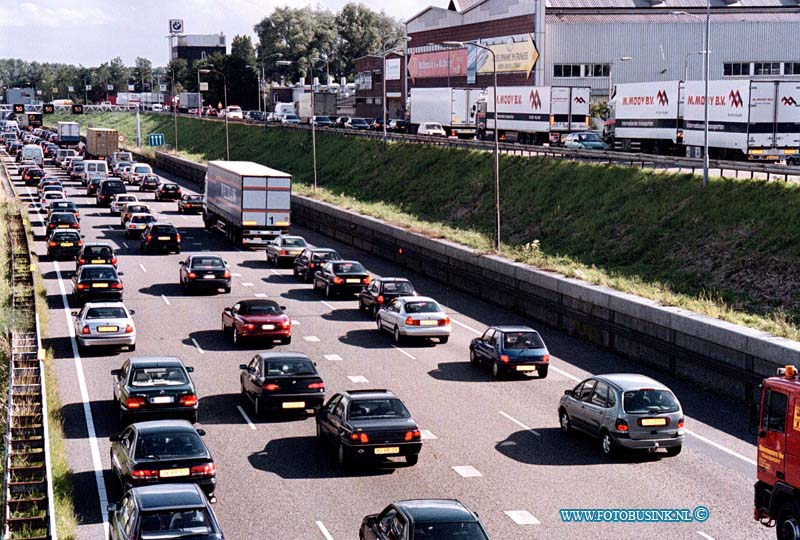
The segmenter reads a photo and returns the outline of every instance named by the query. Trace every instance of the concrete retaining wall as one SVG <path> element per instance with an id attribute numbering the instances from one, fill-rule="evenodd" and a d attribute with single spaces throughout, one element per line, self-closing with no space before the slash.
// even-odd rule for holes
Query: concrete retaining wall
<path id="1" fill-rule="evenodd" d="M 299 196 L 293 196 L 293 222 L 440 281 L 470 294 L 648 365 L 664 370 L 740 400 L 747 401 L 752 397 L 752 388 L 764 377 L 774 375 L 775 369 L 788 363 L 800 364 L 800 343 L 677 308 L 662 306 L 653 301 L 544 271 L 497 256 L 479 254 L 469 248 L 443 240 L 434 240 L 373 218 L 359 215 L 322 202 Z M 202 187 L 206 166 L 159 153 L 153 163 L 158 168 L 196 182 Z"/>

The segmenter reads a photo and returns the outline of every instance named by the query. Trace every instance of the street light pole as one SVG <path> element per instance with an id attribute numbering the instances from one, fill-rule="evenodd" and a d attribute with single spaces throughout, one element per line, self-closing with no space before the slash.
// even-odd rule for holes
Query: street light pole
<path id="1" fill-rule="evenodd" d="M 494 157 L 495 195 L 495 231 L 494 248 L 496 253 L 500 253 L 501 239 L 501 213 L 500 198 L 499 139 L 499 132 L 497 122 L 497 96 L 498 92 L 496 59 L 495 52 L 489 47 L 476 43 L 471 43 L 472 46 L 486 50 L 491 54 L 493 70 L 493 88 L 494 124 Z M 464 42 L 446 41 L 441 44 L 447 47 L 465 48 Z"/>
<path id="2" fill-rule="evenodd" d="M 709 178 L 709 110 L 708 99 L 710 71 L 710 20 L 711 0 L 707 0 L 706 18 L 705 25 L 705 51 L 704 60 L 705 58 L 704 71 L 704 145 L 703 186 L 704 188 L 708 186 Z"/>
<path id="3" fill-rule="evenodd" d="M 684 82 L 688 80 L 688 69 L 689 57 L 693 55 L 704 55 L 703 51 L 694 51 L 686 53 L 685 60 L 684 73 L 683 80 Z"/>
<path id="4" fill-rule="evenodd" d="M 612 81 L 613 66 L 618 62 L 630 61 L 634 58 L 630 56 L 626 56 L 612 60 L 609 66 L 608 85 L 608 106 L 610 106 L 612 95 L 613 86 Z"/>
<path id="5" fill-rule="evenodd" d="M 227 105 L 227 78 L 224 72 L 219 70 L 203 69 L 198 69 L 198 87 L 199 85 L 199 77 L 200 73 L 207 74 L 214 73 L 223 77 L 223 95 L 225 115 L 224 121 L 225 127 L 226 151 L 226 160 L 230 161 L 229 131 L 229 126 Z"/>
<path id="6" fill-rule="evenodd" d="M 315 116 L 314 103 L 313 65 L 320 59 L 318 57 L 314 59 L 308 59 L 308 63 L 310 78 L 310 86 L 311 94 L 310 98 L 311 116 L 310 120 L 312 137 L 312 156 L 313 178 L 313 191 L 316 192 L 317 188 L 317 170 L 316 147 L 316 134 L 314 116 Z M 280 60 L 275 63 L 280 66 L 288 66 L 299 63 L 296 61 Z"/>
<path id="7" fill-rule="evenodd" d="M 382 126 L 382 136 L 383 146 L 386 147 L 387 137 L 387 114 L 388 110 L 387 101 L 387 90 L 386 86 L 387 82 L 386 64 L 388 55 L 398 53 L 397 48 L 387 49 L 385 43 L 382 53 L 382 77 L 383 81 L 382 102 L 383 121 Z M 397 36 L 389 42 L 404 41 L 406 48 L 410 38 L 406 36 Z"/>
<path id="8" fill-rule="evenodd" d="M 173 68 L 172 73 L 171 83 L 172 103 L 173 117 L 174 127 L 174 149 L 176 156 L 178 153 L 178 136 L 177 115 L 177 111 L 179 104 L 179 96 L 176 96 L 175 89 L 175 72 Z"/>

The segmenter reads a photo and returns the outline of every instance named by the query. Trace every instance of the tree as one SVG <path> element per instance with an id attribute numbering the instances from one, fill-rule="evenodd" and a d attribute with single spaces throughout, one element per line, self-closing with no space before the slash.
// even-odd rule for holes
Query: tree
<path id="1" fill-rule="evenodd" d="M 145 91 L 145 84 L 149 88 L 152 77 L 152 64 L 150 60 L 139 57 L 138 56 L 135 61 L 135 65 L 130 74 L 131 80 L 132 78 L 131 84 L 138 85 L 138 91 Z"/>
<path id="2" fill-rule="evenodd" d="M 363 5 L 351 2 L 345 5 L 336 17 L 336 25 L 339 37 L 337 55 L 337 66 L 342 74 L 352 78 L 355 74 L 355 60 L 369 54 L 380 54 L 384 45 L 391 46 L 398 42 L 391 43 L 391 38 L 402 36 L 403 32 L 399 23 L 382 12 L 378 13 Z"/>
<path id="3" fill-rule="evenodd" d="M 183 92 L 191 89 L 196 91 L 196 81 L 190 72 L 187 60 L 180 58 L 176 58 L 171 60 L 167 68 L 167 74 L 170 78 L 174 77 L 175 85 L 175 93 Z"/>

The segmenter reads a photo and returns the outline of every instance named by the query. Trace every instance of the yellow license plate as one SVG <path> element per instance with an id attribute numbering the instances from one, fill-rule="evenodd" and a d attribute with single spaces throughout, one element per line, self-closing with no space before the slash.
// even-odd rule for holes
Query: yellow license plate
<path id="1" fill-rule="evenodd" d="M 359 279 L 346 279 L 346 283 L 359 283 L 362 281 Z"/>
<path id="2" fill-rule="evenodd" d="M 290 255 L 298 255 L 300 254 L 302 250 L 292 250 L 294 251 L 290 251 Z"/>
<path id="3" fill-rule="evenodd" d="M 423 320 L 419 323 L 423 326 L 434 326 L 438 325 L 438 321 L 434 320 Z"/>
<path id="4" fill-rule="evenodd" d="M 536 371 L 536 367 L 534 366 L 517 366 L 516 369 L 518 371 L 525 372 Z"/>
<path id="5" fill-rule="evenodd" d="M 60 243 L 61 247 L 73 247 L 74 245 L 75 244 L 71 242 L 67 242 L 65 243 Z"/>
<path id="6" fill-rule="evenodd" d="M 65 228 L 69 228 L 69 225 L 64 224 L 60 224 L 59 226 L 58 224 L 58 228 L 62 229 Z"/>
<path id="7" fill-rule="evenodd" d="M 108 288 L 109 285 L 106 283 L 95 283 L 91 285 L 94 288 Z"/>
<path id="8" fill-rule="evenodd" d="M 166 241 L 170 240 L 170 237 L 168 236 L 162 236 L 158 237 L 158 240 L 162 241 Z"/>
<path id="9" fill-rule="evenodd" d="M 90 263 L 95 264 L 102 264 L 106 261 L 105 260 L 99 259 L 94 259 L 90 261 L 92 262 Z"/>
<path id="10" fill-rule="evenodd" d="M 163 478 L 167 478 L 187 476 L 191 473 L 189 468 L 180 468 L 178 469 L 170 469 L 160 470 L 159 475 Z"/>
<path id="11" fill-rule="evenodd" d="M 645 418 L 640 420 L 640 425 L 645 426 L 663 426 L 667 425 L 667 418 Z"/>
<path id="12" fill-rule="evenodd" d="M 292 409 L 305 408 L 305 402 L 301 401 L 302 402 L 283 402 L 282 404 L 282 408 L 287 409 Z"/>
<path id="13" fill-rule="evenodd" d="M 387 447 L 385 448 L 375 448 L 374 451 L 375 454 L 378 455 L 399 454 L 399 447 Z"/>
<path id="14" fill-rule="evenodd" d="M 101 326 L 97 327 L 98 332 L 116 332 L 120 329 L 119 328 L 118 326 Z"/>

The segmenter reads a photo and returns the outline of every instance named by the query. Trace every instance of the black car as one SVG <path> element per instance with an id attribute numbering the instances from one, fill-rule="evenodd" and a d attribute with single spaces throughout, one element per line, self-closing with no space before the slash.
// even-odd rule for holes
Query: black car
<path id="1" fill-rule="evenodd" d="M 41 179 L 45 176 L 45 172 L 41 168 L 37 167 L 29 167 L 22 173 L 22 179 L 26 186 L 34 186 L 38 184 Z"/>
<path id="2" fill-rule="evenodd" d="M 253 121 L 259 122 L 263 122 L 265 118 L 263 112 L 259 111 L 248 111 L 247 114 L 246 118 Z"/>
<path id="3" fill-rule="evenodd" d="M 373 280 L 368 287 L 364 288 L 359 294 L 359 310 L 371 312 L 374 317 L 379 309 L 389 304 L 395 298 L 402 296 L 414 296 L 417 294 L 412 284 L 407 279 L 399 278 L 386 277 Z"/>
<path id="4" fill-rule="evenodd" d="M 109 206 L 117 194 L 127 193 L 126 185 L 121 180 L 115 179 L 107 179 L 102 181 L 101 181 L 96 193 L 96 200 L 98 205 L 103 206 Z"/>
<path id="5" fill-rule="evenodd" d="M 52 259 L 58 259 L 68 257 L 74 257 L 83 246 L 83 242 L 80 233 L 74 230 L 66 230 L 62 229 L 53 231 L 47 241 L 47 256 Z"/>
<path id="6" fill-rule="evenodd" d="M 314 126 L 320 128 L 330 128 L 334 127 L 334 122 L 330 117 L 326 116 L 314 116 L 313 119 Z"/>
<path id="7" fill-rule="evenodd" d="M 205 430 L 196 430 L 187 420 L 161 420 L 135 423 L 122 430 L 119 434 L 110 437 L 111 446 L 110 453 L 112 470 L 119 480 L 124 490 L 145 485 L 173 483 L 193 483 L 199 485 L 207 496 L 213 501 L 216 484 L 216 466 L 210 452 L 201 438 L 205 434 Z"/>
<path id="8" fill-rule="evenodd" d="M 396 133 L 409 133 L 409 122 L 405 120 L 394 119 L 390 120 L 387 126 L 387 130 Z"/>
<path id="9" fill-rule="evenodd" d="M 179 262 L 180 267 L 179 278 L 181 287 L 185 290 L 199 288 L 224 289 L 225 293 L 231 293 L 231 274 L 227 267 L 227 263 L 221 257 L 212 255 L 191 255 L 184 260 Z"/>
<path id="10" fill-rule="evenodd" d="M 268 410 L 287 412 L 315 412 L 321 408 L 325 397 L 325 385 L 314 364 L 307 355 L 299 353 L 265 352 L 255 355 L 249 364 L 241 364 L 240 384 L 242 400 L 251 403 L 256 417 Z"/>
<path id="11" fill-rule="evenodd" d="M 199 486 L 192 484 L 166 484 L 133 488 L 124 494 L 119 504 L 108 504 L 109 540 L 155 539 L 164 540 L 184 539 L 199 540 L 223 540 L 224 536 L 208 500 Z"/>
<path id="12" fill-rule="evenodd" d="M 70 212 L 52 212 L 47 219 L 46 230 L 49 232 L 60 229 L 67 229 L 80 230 L 80 223 L 74 213 Z"/>
<path id="13" fill-rule="evenodd" d="M 194 385 L 189 375 L 194 368 L 184 366 L 178 357 L 132 357 L 124 363 L 122 368 L 110 371 L 114 378 L 113 389 L 113 399 L 118 408 L 120 423 L 126 425 L 130 420 L 149 417 L 178 418 L 188 419 L 191 423 L 196 423 L 198 414 L 198 400 Z"/>
<path id="14" fill-rule="evenodd" d="M 323 264 L 321 268 L 315 272 L 313 284 L 315 289 L 325 289 L 325 297 L 330 297 L 335 294 L 345 292 L 351 294 L 359 293 L 363 287 L 369 285 L 371 278 L 369 274 L 363 266 L 358 261 L 350 261 L 342 260 L 340 261 L 330 261 Z"/>
<path id="15" fill-rule="evenodd" d="M 97 300 L 101 301 L 112 300 L 121 300 L 123 293 L 123 284 L 116 269 L 113 265 L 97 265 L 91 264 L 78 267 L 74 273 L 72 279 L 73 290 L 72 295 L 78 305 L 83 305 L 84 302 Z"/>
<path id="16" fill-rule="evenodd" d="M 101 183 L 107 179 L 100 177 L 93 177 L 86 185 L 87 189 L 86 194 L 88 196 L 92 196 L 97 194 L 99 188 Z M 110 205 L 110 199 L 108 203 Z"/>
<path id="17" fill-rule="evenodd" d="M 388 506 L 380 513 L 366 516 L 362 522 L 358 537 L 362 540 L 488 540 L 489 536 L 477 515 L 458 500 L 450 499 L 419 499 L 399 501 Z"/>
<path id="18" fill-rule="evenodd" d="M 325 262 L 339 260 L 343 260 L 336 250 L 327 248 L 307 248 L 298 256 L 294 259 L 293 266 L 293 276 L 300 277 L 306 282 L 310 282 L 315 273 Z"/>
<path id="19" fill-rule="evenodd" d="M 377 460 L 394 457 L 404 457 L 409 466 L 417 464 L 422 445 L 419 428 L 402 401 L 391 392 L 383 389 L 371 390 L 351 390 L 335 394 L 320 410 L 316 417 L 317 435 L 321 442 L 331 443 L 337 450 L 337 458 L 340 465 L 345 466 L 356 459 L 365 460 Z"/>
<path id="20" fill-rule="evenodd" d="M 107 243 L 102 243 L 95 242 L 91 243 L 85 243 L 75 256 L 76 265 L 76 269 L 84 265 L 91 264 L 97 265 L 97 264 L 117 266 L 118 260 L 112 245 Z"/>
<path id="21" fill-rule="evenodd" d="M 139 186 L 139 192 L 151 191 L 155 191 L 158 189 L 160 182 L 160 178 L 155 175 L 149 174 L 142 177 Z"/>
<path id="22" fill-rule="evenodd" d="M 172 182 L 162 182 L 155 192 L 155 199 L 159 201 L 168 200 L 177 200 L 181 197 L 182 193 L 180 186 L 176 183 Z"/>
<path id="23" fill-rule="evenodd" d="M 204 201 L 202 195 L 188 194 L 183 194 L 177 202 L 178 212 L 182 214 L 191 213 L 202 213 Z"/>
<path id="24" fill-rule="evenodd" d="M 53 213 L 62 212 L 67 212 L 72 213 L 75 217 L 79 219 L 80 213 L 78 209 L 76 204 L 72 201 L 66 200 L 52 201 L 48 207 L 48 220 Z"/>
<path id="25" fill-rule="evenodd" d="M 171 223 L 155 222 L 150 222 L 142 233 L 140 246 L 142 251 L 146 254 L 154 250 L 161 250 L 167 252 L 173 252 L 180 253 L 181 249 L 180 245 L 181 241 L 181 237 L 176 228 Z"/>

